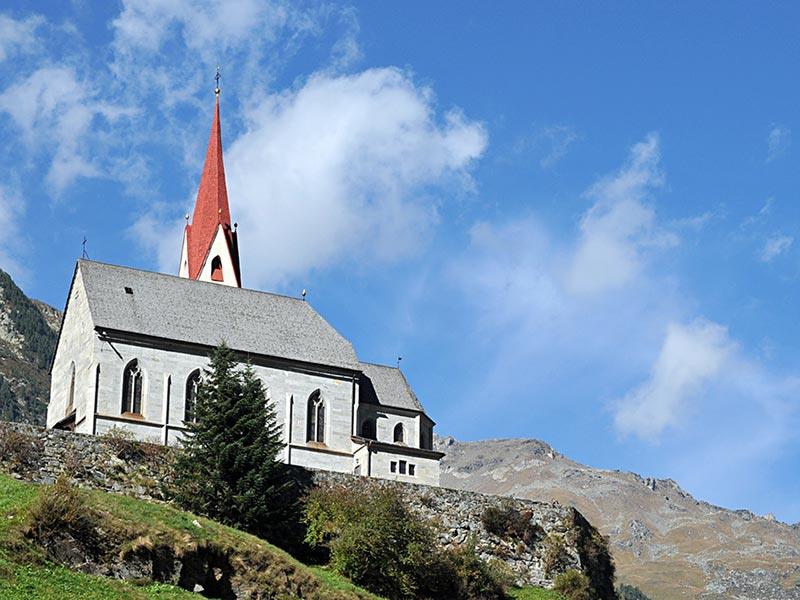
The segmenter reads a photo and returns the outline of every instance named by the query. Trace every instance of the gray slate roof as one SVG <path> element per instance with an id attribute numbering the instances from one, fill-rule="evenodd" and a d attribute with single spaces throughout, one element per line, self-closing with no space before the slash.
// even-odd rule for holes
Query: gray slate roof
<path id="1" fill-rule="evenodd" d="M 77 262 L 87 293 L 90 313 L 95 326 L 138 334 L 192 343 L 214 346 L 223 340 L 234 350 L 256 354 L 355 370 L 361 368 L 351 343 L 343 337 L 306 302 L 295 298 L 194 280 L 84 260 Z M 125 287 L 131 288 L 132 294 L 125 293 Z"/>
<path id="2" fill-rule="evenodd" d="M 424 412 L 423 408 L 400 369 L 393 367 L 362 362 L 359 366 L 366 377 L 361 379 L 360 401 L 384 406 Z"/>

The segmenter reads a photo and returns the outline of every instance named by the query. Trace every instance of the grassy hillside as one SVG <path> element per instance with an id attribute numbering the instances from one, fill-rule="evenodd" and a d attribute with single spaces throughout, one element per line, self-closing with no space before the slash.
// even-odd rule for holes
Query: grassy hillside
<path id="1" fill-rule="evenodd" d="M 81 490 L 79 495 L 101 519 L 102 535 L 108 538 L 98 544 L 112 551 L 105 556 L 113 563 L 114 557 L 139 556 L 168 547 L 179 559 L 203 549 L 217 549 L 246 571 L 244 583 L 258 589 L 268 590 L 280 599 L 305 598 L 328 600 L 382 600 L 377 596 L 364 590 L 325 568 L 304 565 L 283 551 L 253 536 L 165 505 L 97 491 Z M 91 600 L 129 599 L 134 600 L 166 600 L 197 599 L 198 595 L 174 585 L 153 582 L 148 578 L 122 580 L 89 574 L 57 565 L 40 546 L 31 541 L 32 516 L 48 487 L 21 482 L 0 473 L 0 598 L 11 600 L 58 600 L 76 598 Z M 521 600 L 562 600 L 554 591 L 537 589 L 512 590 L 511 598 Z M 81 570 L 93 570 L 82 565 Z"/>
<path id="2" fill-rule="evenodd" d="M 144 549 L 171 548 L 179 558 L 203 548 L 216 548 L 245 563 L 246 569 L 251 572 L 247 583 L 271 590 L 279 597 L 324 598 L 334 600 L 379 600 L 377 597 L 322 569 L 311 569 L 277 548 L 252 536 L 162 504 L 151 503 L 97 491 L 80 491 L 88 502 L 102 517 L 102 530 L 120 544 L 116 554 L 139 553 Z M 43 550 L 28 540 L 25 534 L 30 525 L 30 513 L 45 487 L 20 482 L 0 474 L 0 597 L 9 599 L 52 598 L 111 599 L 172 599 L 195 598 L 199 596 L 172 585 L 147 583 L 142 585 L 72 571 L 54 564 Z"/>

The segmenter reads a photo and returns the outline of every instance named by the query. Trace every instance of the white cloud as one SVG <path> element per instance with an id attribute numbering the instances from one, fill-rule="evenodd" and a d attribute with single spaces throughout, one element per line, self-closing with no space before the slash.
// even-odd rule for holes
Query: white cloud
<path id="1" fill-rule="evenodd" d="M 40 16 L 33 16 L 23 20 L 16 20 L 5 15 L 0 14 L 0 63 L 4 61 L 17 52 L 28 52 L 36 48 L 38 42 L 35 34 L 36 30 L 44 21 Z"/>
<path id="2" fill-rule="evenodd" d="M 455 109 L 437 117 L 432 90 L 415 86 L 409 75 L 395 68 L 371 69 L 352 76 L 315 75 L 297 89 L 267 97 L 246 114 L 247 131 L 226 150 L 226 169 L 233 216 L 239 222 L 244 276 L 249 286 L 273 285 L 291 277 L 344 260 L 367 264 L 383 261 L 391 261 L 416 251 L 437 221 L 437 187 L 445 185 L 450 192 L 471 188 L 469 170 L 485 149 L 488 140 L 484 128 Z M 177 255 L 180 240 L 164 239 L 170 250 L 159 254 L 170 257 Z M 172 257 L 161 268 L 175 270 Z"/>
<path id="3" fill-rule="evenodd" d="M 615 425 L 622 434 L 634 434 L 642 439 L 656 439 L 667 427 L 679 425 L 691 408 L 690 403 L 702 390 L 704 384 L 717 375 L 735 347 L 728 335 L 727 329 L 713 322 L 698 320 L 688 325 L 670 324 L 659 355 L 654 365 L 649 379 L 622 399 L 615 409 Z"/>
<path id="4" fill-rule="evenodd" d="M 559 125 L 546 127 L 542 132 L 540 137 L 547 143 L 548 148 L 546 153 L 540 160 L 540 164 L 541 168 L 546 169 L 552 167 L 565 156 L 570 146 L 580 138 L 576 131 L 572 127 Z"/>
<path id="5" fill-rule="evenodd" d="M 789 147 L 791 140 L 791 130 L 787 127 L 773 124 L 770 129 L 767 139 L 767 162 L 771 162 L 783 154 Z"/>
<path id="6" fill-rule="evenodd" d="M 677 236 L 656 226 L 656 211 L 645 203 L 648 194 L 663 184 L 664 179 L 660 167 L 659 137 L 651 133 L 641 142 L 633 146 L 628 161 L 616 174 L 602 179 L 589 188 L 585 196 L 595 199 L 595 203 L 585 214 L 580 224 L 581 237 L 568 274 L 569 288 L 576 293 L 598 293 L 623 286 L 640 273 L 647 248 L 666 247 L 677 244 Z"/>
<path id="7" fill-rule="evenodd" d="M 790 248 L 795 238 L 785 235 L 778 235 L 770 238 L 766 241 L 761 253 L 760 257 L 763 262 L 770 262 Z"/>
<path id="8" fill-rule="evenodd" d="M 22 140 L 30 147 L 49 156 L 50 164 L 46 177 L 47 182 L 57 194 L 79 177 L 92 177 L 100 174 L 101 170 L 88 145 L 88 139 L 94 135 L 100 118 L 110 123 L 130 112 L 98 100 L 90 84 L 80 80 L 72 68 L 50 66 L 39 68 L 21 81 L 6 88 L 0 97 L 0 110 L 9 114 L 22 133 Z"/>

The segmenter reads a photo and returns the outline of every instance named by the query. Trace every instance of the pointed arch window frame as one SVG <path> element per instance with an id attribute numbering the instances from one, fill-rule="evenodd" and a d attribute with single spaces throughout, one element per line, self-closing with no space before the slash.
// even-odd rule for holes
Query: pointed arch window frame
<path id="1" fill-rule="evenodd" d="M 194 370 L 187 376 L 186 380 L 184 398 L 184 423 L 197 423 L 196 403 L 198 387 L 201 381 L 202 373 L 200 368 Z"/>
<path id="2" fill-rule="evenodd" d="M 144 388 L 144 372 L 138 359 L 134 358 L 126 364 L 123 370 L 122 391 L 121 397 L 122 403 L 121 409 L 122 414 L 142 416 L 143 412 Z"/>
<path id="3" fill-rule="evenodd" d="M 69 375 L 69 383 L 67 405 L 65 411 L 65 416 L 71 414 L 75 409 L 75 398 L 76 376 L 76 366 L 74 361 L 70 362 Z"/>
<path id="4" fill-rule="evenodd" d="M 307 414 L 306 441 L 321 444 L 325 444 L 326 406 L 325 400 L 321 392 L 321 390 L 317 389 L 309 395 L 307 403 Z"/>

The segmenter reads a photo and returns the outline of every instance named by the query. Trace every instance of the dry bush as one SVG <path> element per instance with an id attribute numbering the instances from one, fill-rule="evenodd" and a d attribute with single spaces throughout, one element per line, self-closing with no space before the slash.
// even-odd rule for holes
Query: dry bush
<path id="1" fill-rule="evenodd" d="M 522 511 L 518 510 L 511 503 L 505 502 L 499 506 L 490 506 L 483 512 L 481 519 L 486 531 L 508 541 L 520 541 L 530 548 L 545 535 L 541 526 L 536 523 L 532 522 L 532 512 L 528 510 Z"/>
<path id="2" fill-rule="evenodd" d="M 62 540 L 67 536 L 71 537 L 83 547 L 88 549 L 97 548 L 97 528 L 99 524 L 99 517 L 88 504 L 80 491 L 70 483 L 68 478 L 62 474 L 53 485 L 45 488 L 31 508 L 29 514 L 29 536 L 46 549 L 54 541 Z"/>
<path id="3" fill-rule="evenodd" d="M 572 559 L 566 549 L 566 545 L 562 536 L 555 534 L 550 534 L 545 541 L 545 547 L 543 559 L 543 567 L 545 572 L 548 576 L 557 573 L 563 572 L 572 563 Z"/>
<path id="4" fill-rule="evenodd" d="M 12 429 L 0 429 L 0 459 L 8 468 L 11 472 L 26 473 L 36 470 L 42 451 L 42 441 L 35 436 Z"/>

